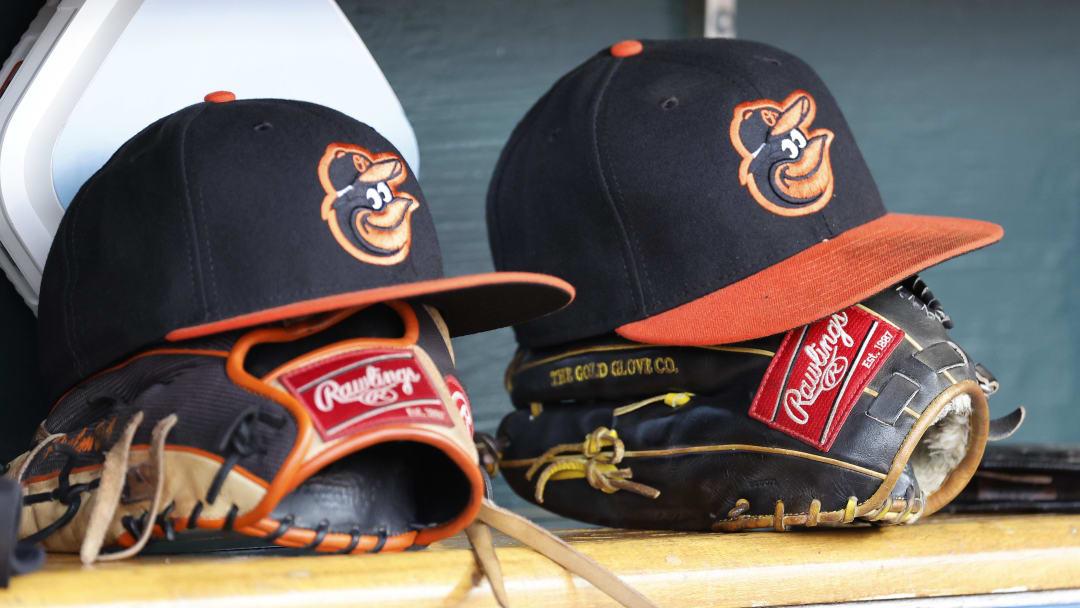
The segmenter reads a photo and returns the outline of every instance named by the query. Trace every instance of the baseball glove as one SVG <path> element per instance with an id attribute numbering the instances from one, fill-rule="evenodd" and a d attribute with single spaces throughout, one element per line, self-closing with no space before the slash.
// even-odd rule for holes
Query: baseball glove
<path id="1" fill-rule="evenodd" d="M 518 494 L 564 516 L 607 526 L 688 530 L 725 530 L 847 524 L 864 521 L 886 524 L 910 523 L 941 508 L 965 486 L 978 464 L 988 437 L 1008 435 L 1022 421 L 1023 409 L 990 423 L 986 395 L 997 383 L 947 336 L 952 323 L 922 282 L 915 277 L 829 317 L 786 333 L 744 343 L 698 347 L 641 344 L 611 337 L 537 351 L 520 351 L 508 370 L 507 386 L 517 409 L 503 420 L 496 443 L 502 473 Z"/>
<path id="2" fill-rule="evenodd" d="M 25 487 L 19 537 L 43 544 L 49 551 L 80 552 L 83 562 L 123 558 L 138 552 L 153 537 L 184 540 L 185 550 L 248 548 L 273 544 L 305 551 L 348 553 L 396 551 L 428 544 L 466 529 L 500 604 L 507 602 L 487 522 L 569 568 L 629 606 L 652 605 L 597 564 L 528 521 L 498 507 L 486 497 L 490 482 L 478 461 L 469 401 L 455 374 L 449 336 L 438 312 L 427 306 L 396 301 L 201 338 L 146 350 L 81 382 L 60 399 L 40 428 L 33 448 L 8 465 L 7 474 Z"/>

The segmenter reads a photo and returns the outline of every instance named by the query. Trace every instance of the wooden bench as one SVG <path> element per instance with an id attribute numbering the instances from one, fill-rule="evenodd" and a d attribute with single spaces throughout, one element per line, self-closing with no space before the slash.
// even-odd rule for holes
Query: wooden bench
<path id="1" fill-rule="evenodd" d="M 591 529 L 560 532 L 562 537 L 618 574 L 662 606 L 764 606 L 861 600 L 1026 592 L 1080 587 L 1080 515 L 938 516 L 914 526 L 836 530 L 816 529 L 777 533 L 702 534 Z M 374 556 L 271 557 L 267 556 L 153 556 L 83 567 L 74 556 L 53 555 L 42 572 L 15 578 L 7 591 L 0 590 L 0 606 L 304 606 L 492 606 L 496 604 L 463 537 L 455 537 L 422 551 Z M 510 598 L 515 606 L 613 606 L 613 602 L 589 585 L 530 550 L 498 535 L 496 540 Z M 1080 602 L 1080 593 L 1067 593 L 1066 600 Z"/>

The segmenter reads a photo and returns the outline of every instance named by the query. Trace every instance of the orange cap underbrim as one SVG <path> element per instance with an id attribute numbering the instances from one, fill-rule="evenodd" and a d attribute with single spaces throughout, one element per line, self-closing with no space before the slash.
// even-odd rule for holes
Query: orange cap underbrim
<path id="1" fill-rule="evenodd" d="M 554 276 L 525 272 L 494 272 L 399 284 L 317 298 L 251 312 L 208 323 L 173 330 L 166 335 L 166 340 L 179 341 L 301 316 L 393 300 L 413 299 L 433 305 L 442 312 L 452 336 L 466 335 L 519 323 L 553 312 L 569 304 L 574 299 L 574 288 L 567 282 Z"/>
<path id="2" fill-rule="evenodd" d="M 996 242 L 1003 237 L 1003 229 L 998 225 L 976 220 L 890 213 L 811 247 L 787 259 L 728 286 L 664 312 L 617 328 L 616 332 L 623 337 L 637 342 L 688 345 L 709 345 L 743 341 L 776 334 L 817 320 L 856 303 L 897 283 L 907 277 L 945 260 Z"/>

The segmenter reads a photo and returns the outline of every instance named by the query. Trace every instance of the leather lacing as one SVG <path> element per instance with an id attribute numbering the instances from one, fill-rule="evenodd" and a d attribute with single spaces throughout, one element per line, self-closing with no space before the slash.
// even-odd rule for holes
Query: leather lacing
<path id="1" fill-rule="evenodd" d="M 909 291 L 912 295 L 906 299 L 910 300 L 917 298 L 924 305 L 927 311 L 940 321 L 945 329 L 954 329 L 954 324 L 947 312 L 944 309 L 941 303 L 934 295 L 923 280 L 917 275 L 912 275 L 898 285 Z"/>
<path id="2" fill-rule="evenodd" d="M 100 482 L 99 478 L 85 483 L 70 484 L 70 477 L 72 470 L 77 467 L 101 464 L 105 457 L 103 452 L 81 452 L 70 446 L 62 443 L 52 443 L 54 451 L 66 458 L 59 474 L 57 487 L 50 491 L 23 496 L 23 504 L 28 505 L 55 500 L 68 507 L 65 513 L 52 523 L 24 539 L 28 543 L 40 542 L 65 525 L 74 518 L 82 504 L 82 494 L 96 489 Z M 38 445 L 49 443 L 53 441 L 43 441 Z"/>
<path id="3" fill-rule="evenodd" d="M 879 525 L 897 525 L 906 523 L 909 519 L 913 522 L 917 519 L 926 503 L 926 497 L 925 492 L 920 491 L 917 497 L 912 486 L 908 486 L 905 497 L 901 499 L 890 495 L 877 510 L 860 517 L 860 519 Z M 888 519 L 884 518 L 891 513 L 895 516 Z"/>
<path id="4" fill-rule="evenodd" d="M 195 528 L 205 505 L 213 505 L 218 497 L 229 472 L 234 468 L 240 459 L 256 455 L 265 455 L 269 447 L 254 430 L 256 423 L 266 423 L 279 430 L 286 422 L 286 417 L 251 406 L 241 413 L 226 430 L 217 446 L 218 452 L 225 455 L 225 459 L 211 482 L 204 501 L 197 501 L 186 521 L 186 529 Z M 383 526 L 370 533 L 366 533 L 357 526 L 349 530 L 350 539 L 348 544 L 336 553 L 345 554 L 351 553 L 359 544 L 364 536 L 376 536 L 377 542 L 367 553 L 378 553 L 385 545 L 390 532 Z M 177 516 L 171 516 L 175 508 L 175 502 L 171 502 L 152 522 L 161 528 L 166 540 L 175 540 Z M 127 515 L 122 520 L 122 526 L 136 539 L 143 534 L 149 518 L 149 511 L 145 511 L 138 517 Z M 290 513 L 278 520 L 278 527 L 261 539 L 272 543 L 296 527 L 295 515 Z M 322 544 L 330 530 L 330 520 L 324 519 L 318 522 L 313 530 L 316 536 L 299 550 L 315 550 Z M 239 513 L 238 505 L 232 504 L 221 527 L 225 530 L 233 530 Z"/>
<path id="5" fill-rule="evenodd" d="M 774 505 L 773 513 L 766 515 L 745 515 L 751 506 L 749 501 L 745 498 L 738 499 L 734 507 L 727 512 L 728 520 L 716 522 L 713 526 L 715 530 L 733 531 L 769 527 L 777 531 L 787 531 L 793 526 L 814 527 L 821 523 L 834 524 L 838 523 L 845 524 L 851 523 L 857 519 L 879 526 L 896 525 L 913 522 L 917 519 L 926 503 L 925 492 L 915 496 L 913 488 L 908 487 L 904 498 L 889 496 L 878 509 L 864 515 L 856 517 L 855 513 L 858 506 L 858 499 L 854 496 L 849 496 L 842 511 L 822 512 L 820 500 L 813 498 L 806 513 L 787 513 L 784 502 L 779 500 Z"/>
<path id="6" fill-rule="evenodd" d="M 66 458 L 58 477 L 58 487 L 50 491 L 24 496 L 24 505 L 57 500 L 68 507 L 62 517 L 25 539 L 30 542 L 40 542 L 71 521 L 81 507 L 83 494 L 97 489 L 107 482 L 114 489 L 115 499 L 112 503 L 103 496 L 98 496 L 94 503 L 83 547 L 84 561 L 90 562 L 101 559 L 113 559 L 114 553 L 100 553 L 100 547 L 121 497 L 127 473 L 126 464 L 135 430 L 142 421 L 143 413 L 139 412 L 132 417 L 120 439 L 109 451 L 81 451 L 57 441 L 64 434 L 54 434 L 42 440 L 27 456 L 18 477 L 20 481 L 39 451 L 49 445 Z M 287 422 L 283 415 L 267 412 L 253 406 L 240 413 L 221 436 L 217 449 L 225 458 L 210 484 L 204 501 L 197 501 L 187 519 L 186 528 L 195 528 L 205 505 L 213 505 L 218 497 L 229 472 L 235 467 L 241 458 L 266 454 L 269 447 L 254 429 L 256 421 L 280 428 Z M 152 434 L 151 452 L 157 452 L 158 463 L 150 462 L 157 470 L 152 479 L 155 489 L 151 507 L 137 517 L 128 514 L 121 519 L 122 527 L 136 539 L 135 545 L 120 552 L 126 555 L 137 553 L 148 540 L 155 525 L 161 528 L 167 540 L 175 540 L 176 531 L 175 500 L 159 511 L 159 503 L 164 481 L 164 444 L 168 431 L 178 420 L 175 414 L 158 422 Z M 103 464 L 101 477 L 89 482 L 71 485 L 69 476 L 75 467 Z M 223 529 L 232 530 L 239 513 L 239 506 L 233 503 L 226 514 Z M 319 545 L 329 531 L 329 522 L 325 520 L 318 525 L 311 549 Z M 286 533 L 294 525 L 291 515 L 266 540 L 272 540 Z M 359 543 L 361 536 L 359 530 L 353 530 L 350 550 Z M 95 512 L 108 510 L 110 517 L 94 516 Z M 109 454 L 113 454 L 114 464 L 110 465 Z M 95 518 L 103 522 L 95 527 Z M 385 542 L 385 530 L 380 539 Z M 86 549 L 96 544 L 98 549 Z"/>
<path id="7" fill-rule="evenodd" d="M 122 525 L 136 540 L 133 545 L 120 551 L 102 553 L 101 548 L 123 494 L 134 433 L 143 420 L 143 412 L 138 412 L 131 418 L 117 442 L 103 455 L 99 452 L 79 452 L 62 444 L 54 444 L 67 458 L 58 481 L 58 489 L 25 497 L 31 504 L 56 499 L 69 505 L 65 515 L 27 539 L 37 543 L 68 523 L 78 511 L 83 493 L 97 489 L 80 553 L 83 563 L 126 558 L 138 554 L 149 540 L 155 524 L 161 527 L 167 539 L 175 539 L 175 502 L 160 508 L 165 476 L 164 445 L 169 432 L 178 420 L 174 413 L 158 422 L 151 433 L 150 462 L 154 492 L 150 507 L 140 517 L 124 516 Z M 489 526 L 496 528 L 590 582 L 623 605 L 634 608 L 656 608 L 652 602 L 597 563 L 549 532 L 520 516 L 495 505 L 490 499 L 484 497 L 476 520 L 465 529 L 475 554 L 499 604 L 505 608 L 509 603 Z M 256 420 L 275 424 L 276 420 L 247 409 L 225 433 L 220 448 L 228 454 L 207 494 L 206 504 L 212 504 L 219 494 L 224 478 L 241 456 L 256 454 L 265 449 L 250 428 Z M 101 477 L 91 482 L 73 485 L 68 478 L 75 465 L 104 462 Z M 27 456 L 16 478 L 21 481 L 30 463 L 40 450 L 64 436 L 56 433 L 44 439 Z M 276 530 L 263 537 L 267 542 L 279 538 L 295 525 L 295 515 L 289 514 L 281 519 Z M 303 549 L 316 549 L 329 533 L 330 522 L 324 519 L 316 526 L 314 539 Z M 613 447 L 618 438 L 611 432 L 596 434 L 593 444 Z M 353 527 L 350 542 L 340 553 L 349 553 L 360 543 L 362 532 Z M 187 527 L 194 528 L 205 503 L 198 501 L 188 518 Z M 369 552 L 380 552 L 389 534 L 384 527 L 375 532 L 379 540 Z M 238 505 L 232 504 L 223 527 L 232 529 L 239 510 Z M 624 482 L 617 477 L 612 483 Z"/>
<path id="8" fill-rule="evenodd" d="M 267 454 L 269 446 L 255 428 L 257 423 L 267 424 L 278 430 L 288 421 L 283 415 L 263 410 L 255 405 L 243 410 L 226 429 L 216 447 L 218 453 L 224 455 L 224 459 L 211 482 L 203 501 L 197 501 L 187 519 L 185 529 L 196 528 L 202 511 L 206 505 L 212 505 L 216 502 L 229 472 L 233 470 L 241 458 Z M 123 527 L 135 539 L 145 534 L 148 525 L 157 525 L 161 528 L 167 540 L 175 540 L 177 516 L 171 516 L 175 509 L 175 500 L 154 517 L 152 524 L 149 520 L 151 511 L 145 511 L 138 517 L 128 515 L 121 519 Z M 223 526 L 223 530 L 233 530 L 240 506 L 232 504 L 227 512 Z M 288 531 L 293 525 L 291 519 L 270 535 L 272 540 Z M 328 531 L 330 522 L 326 522 L 325 528 L 321 527 L 317 530 L 316 540 L 320 543 Z"/>
<path id="9" fill-rule="evenodd" d="M 535 497 L 538 503 L 542 503 L 544 491 L 549 480 L 585 479 L 592 487 L 607 493 L 626 490 L 651 498 L 657 498 L 661 492 L 653 487 L 628 480 L 632 474 L 629 468 L 621 469 L 617 467 L 625 455 L 625 446 L 615 430 L 600 426 L 588 435 L 582 443 L 556 445 L 535 460 L 525 474 L 525 480 L 531 480 L 537 474 Z M 812 527 L 824 522 L 833 523 L 850 523 L 856 519 L 857 497 L 850 496 L 843 511 L 823 517 L 820 500 L 812 499 L 807 513 L 786 513 L 784 501 L 776 501 L 772 515 L 746 515 L 751 503 L 742 497 L 728 513 L 729 521 L 717 522 L 717 529 L 733 530 L 754 527 L 772 527 L 778 531 L 783 531 L 794 525 Z M 896 525 L 916 520 L 926 502 L 925 493 L 914 496 L 914 489 L 909 487 L 904 498 L 889 496 L 877 510 L 857 518 L 877 525 Z"/>
<path id="10" fill-rule="evenodd" d="M 171 516 L 175 508 L 175 501 L 172 501 L 154 520 L 154 525 L 158 526 L 163 530 L 165 540 L 174 541 L 176 532 L 175 523 L 176 518 Z M 145 511 L 138 517 L 128 515 L 123 517 L 121 521 L 123 528 L 134 538 L 139 538 L 145 529 L 149 515 L 149 511 Z"/>
<path id="11" fill-rule="evenodd" d="M 980 388 L 986 397 L 990 397 L 998 391 L 1000 387 L 1000 383 L 988 369 L 980 363 L 976 362 L 974 366 L 976 378 Z"/>
<path id="12" fill-rule="evenodd" d="M 655 607 L 651 601 L 624 583 L 607 570 L 554 535 L 526 519 L 498 506 L 488 498 L 484 498 L 478 517 L 466 530 L 476 556 L 498 602 L 504 608 L 509 605 L 489 526 L 494 527 L 588 581 L 623 605 L 630 607 Z M 474 438 L 480 461 L 488 472 L 497 471 L 503 446 L 500 441 L 487 434 L 475 433 Z M 618 441 L 611 433 L 597 433 L 596 443 Z M 581 447 L 576 444 L 567 444 L 573 447 Z"/>
<path id="13" fill-rule="evenodd" d="M 627 414 L 650 404 L 662 402 L 670 407 L 674 409 L 682 406 L 688 403 L 695 394 L 688 392 L 671 392 L 637 401 L 627 405 L 616 408 L 612 413 L 616 417 Z"/>
<path id="14" fill-rule="evenodd" d="M 538 503 L 543 503 L 543 497 L 548 481 L 554 481 L 585 478 L 591 487 L 609 493 L 625 490 L 653 499 L 659 497 L 661 491 L 648 485 L 631 481 L 633 471 L 628 467 L 618 468 L 625 455 L 625 446 L 615 430 L 604 427 L 599 427 L 586 436 L 582 443 L 556 445 L 537 458 L 525 473 L 525 480 L 531 480 L 540 471 L 536 481 L 535 496 Z M 631 403 L 615 409 L 612 414 L 617 417 L 625 415 L 652 404 L 664 404 L 674 409 L 687 405 L 695 395 L 689 392 L 668 392 Z M 493 469 L 497 471 L 500 458 L 496 458 Z"/>
<path id="15" fill-rule="evenodd" d="M 630 480 L 632 472 L 629 467 L 621 468 L 617 466 L 625 456 L 625 446 L 615 430 L 604 427 L 599 427 L 586 436 L 584 442 L 556 445 L 534 460 L 524 476 L 528 481 L 538 474 L 534 495 L 538 503 L 543 503 L 543 496 L 548 482 L 584 478 L 592 488 L 608 493 L 626 490 L 651 498 L 656 498 L 661 494 L 658 489 Z M 729 512 L 727 521 L 717 522 L 714 528 L 728 530 L 767 526 L 783 532 L 793 525 L 812 527 L 824 522 L 849 523 L 856 519 L 857 497 L 850 496 L 842 512 L 830 513 L 822 517 L 820 500 L 812 499 L 807 513 L 786 513 L 783 501 L 777 501 L 772 515 L 745 515 L 751 506 L 747 499 L 741 497 Z M 858 519 L 877 525 L 897 525 L 916 520 L 926 503 L 925 492 L 915 496 L 913 488 L 909 487 L 904 498 L 889 496 L 880 507 Z M 686 404 L 695 395 L 683 392 L 665 394 L 641 400 L 616 409 L 615 416 L 622 415 L 654 403 L 661 403 L 676 408 Z M 486 443 L 478 443 L 483 461 L 485 452 L 490 452 L 496 464 L 493 469 L 497 470 L 501 455 L 495 446 L 493 439 Z"/>
<path id="16" fill-rule="evenodd" d="M 543 495 L 548 481 L 585 478 L 592 487 L 607 493 L 625 490 L 654 499 L 660 495 L 660 491 L 650 486 L 631 481 L 632 469 L 618 467 L 625 454 L 625 446 L 615 430 L 604 427 L 599 427 L 586 436 L 582 443 L 556 445 L 539 457 L 525 473 L 526 480 L 530 480 L 540 471 L 536 484 L 535 496 L 538 503 L 543 503 Z"/>
<path id="17" fill-rule="evenodd" d="M 656 608 L 655 604 L 596 562 L 578 551 L 561 539 L 519 515 L 495 505 L 490 499 L 484 498 L 475 521 L 465 529 L 478 561 L 500 606 L 506 608 L 509 603 L 489 526 L 497 529 L 591 583 L 622 605 L 631 608 Z"/>
<path id="18" fill-rule="evenodd" d="M 284 415 L 265 411 L 256 406 L 250 406 L 238 415 L 227 429 L 216 447 L 218 452 L 225 455 L 225 459 L 212 481 L 206 496 L 206 503 L 213 505 L 228 474 L 236 465 L 240 458 L 266 454 L 269 447 L 254 430 L 256 421 L 271 425 L 276 429 L 283 427 L 287 421 Z"/>

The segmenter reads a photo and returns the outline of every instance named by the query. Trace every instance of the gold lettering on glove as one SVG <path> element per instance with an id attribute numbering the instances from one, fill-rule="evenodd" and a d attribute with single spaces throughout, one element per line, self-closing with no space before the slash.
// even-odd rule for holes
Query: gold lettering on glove
<path id="1" fill-rule="evenodd" d="M 679 370 L 677 364 L 671 356 L 654 357 L 643 357 L 616 359 L 610 362 L 597 361 L 585 363 L 574 366 L 565 366 L 548 371 L 552 387 L 598 379 L 608 378 L 608 376 L 621 377 L 662 374 L 678 374 Z"/>

